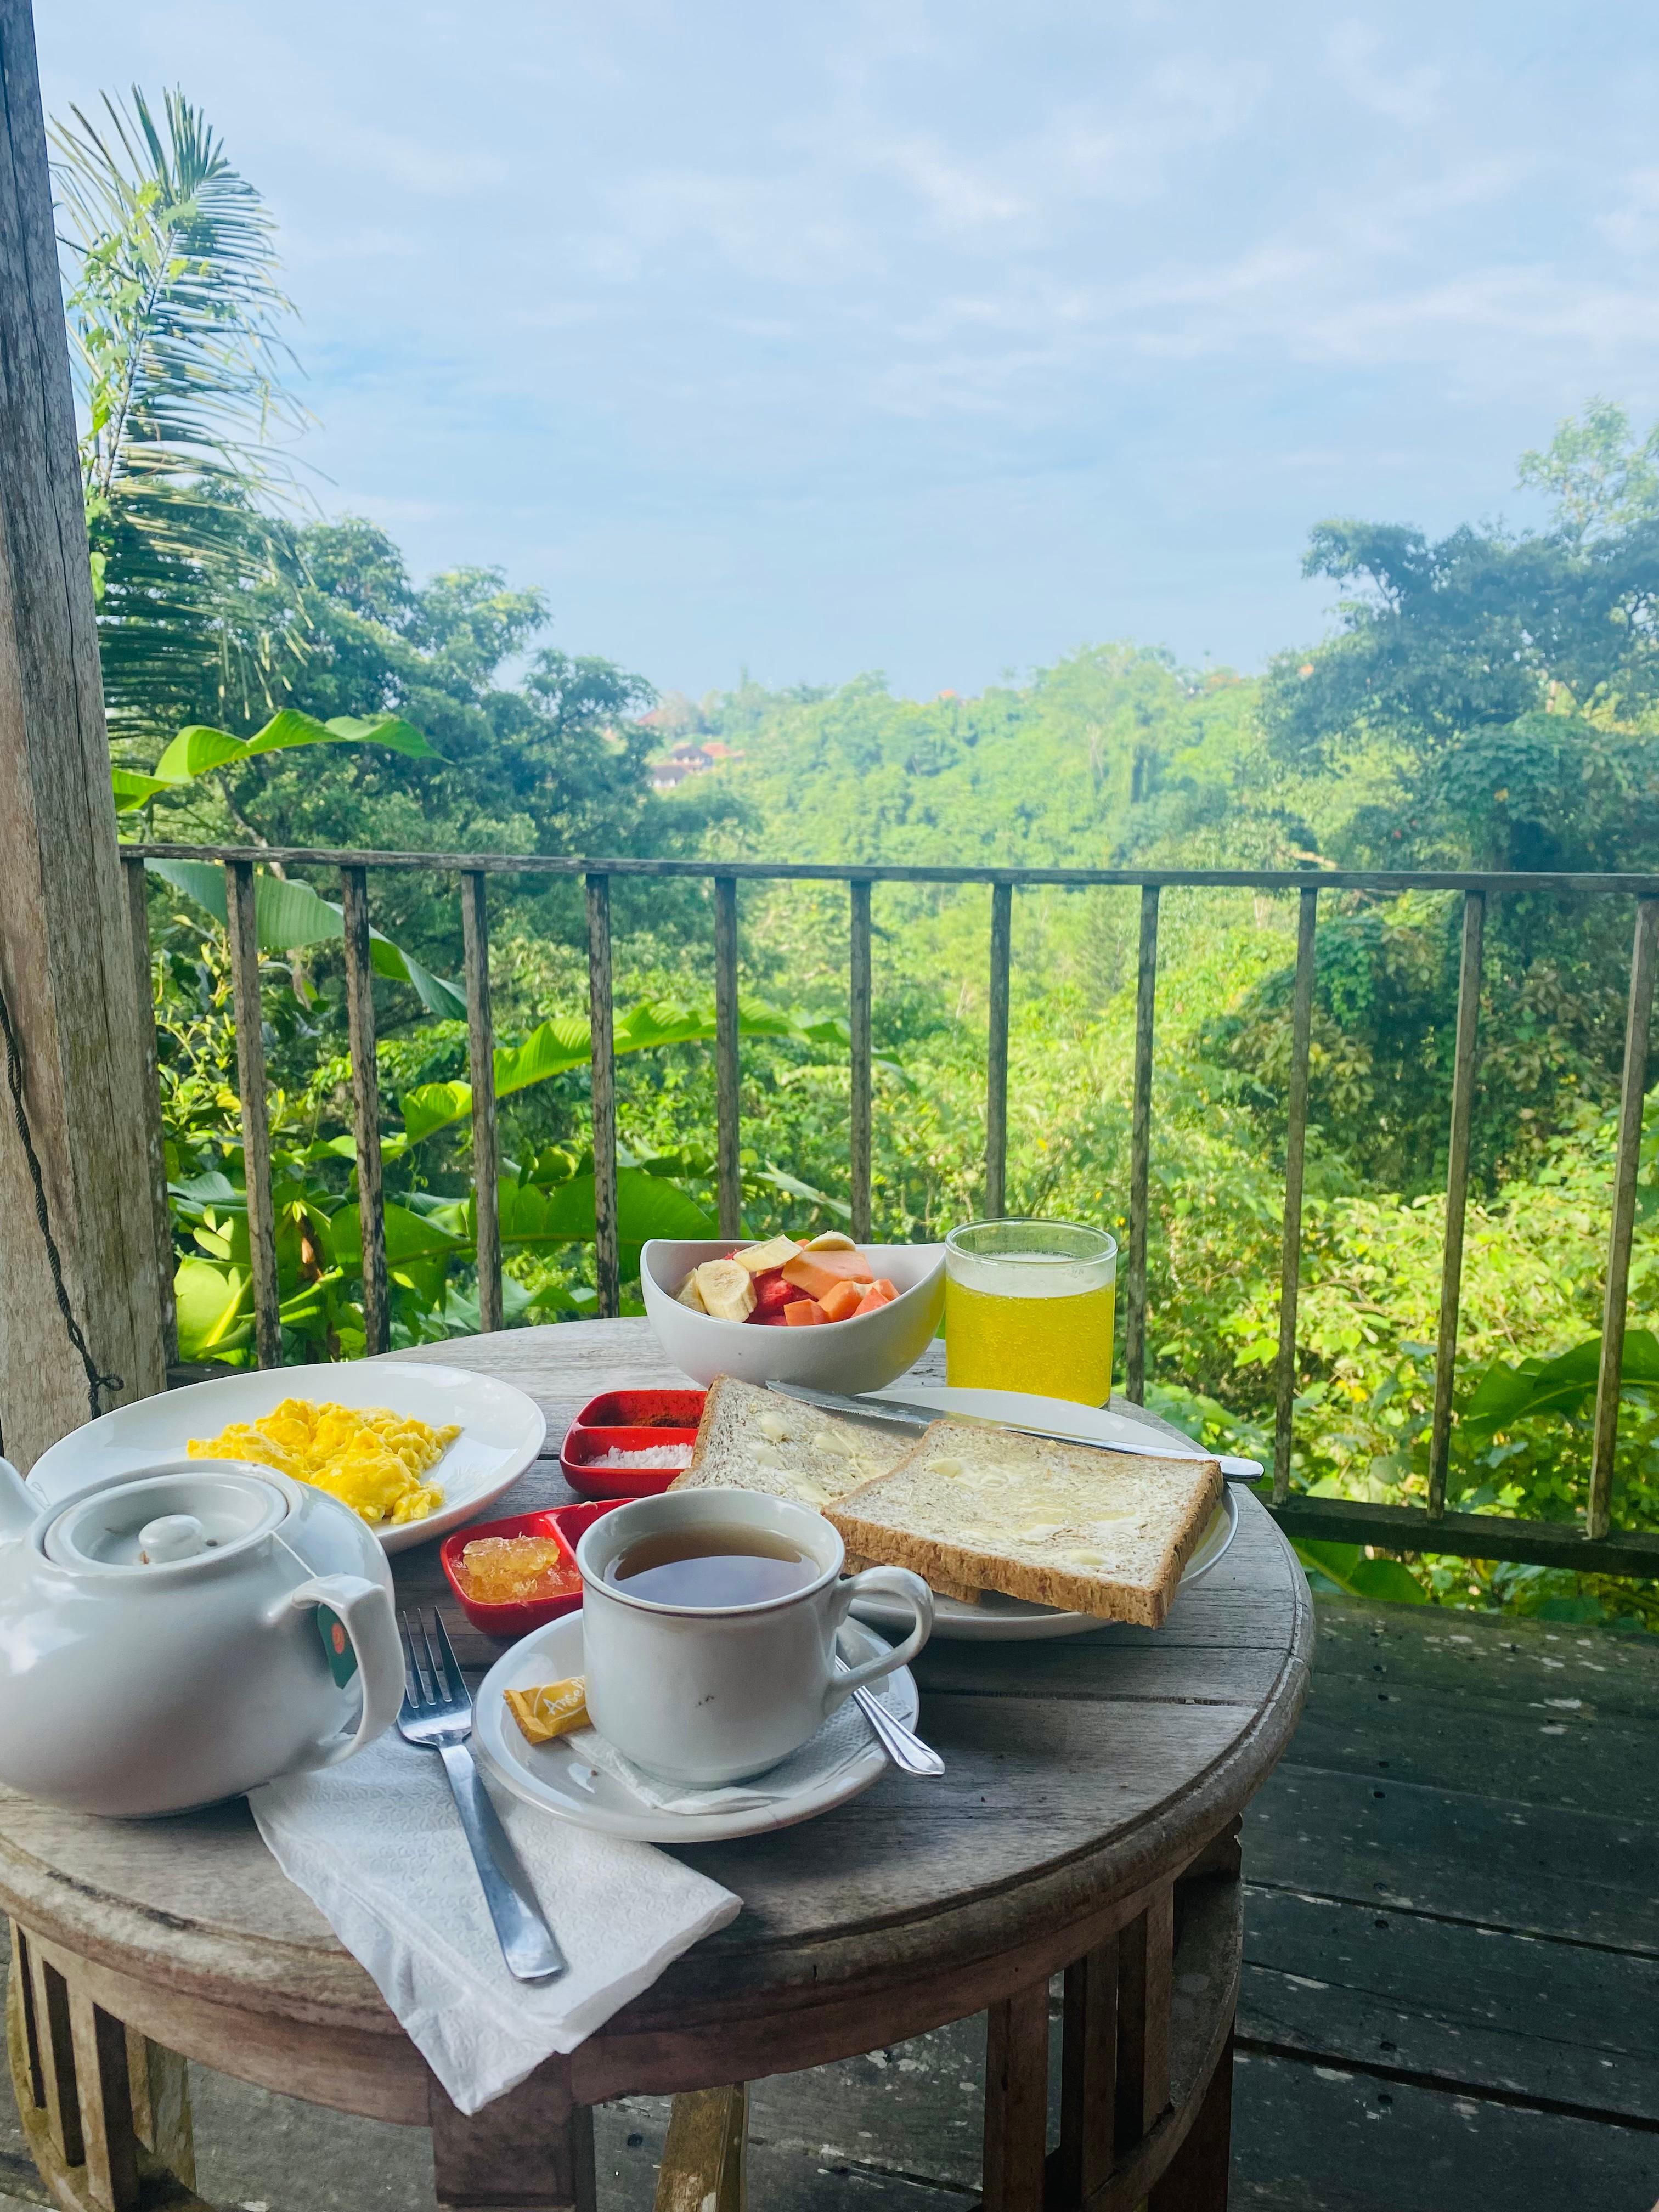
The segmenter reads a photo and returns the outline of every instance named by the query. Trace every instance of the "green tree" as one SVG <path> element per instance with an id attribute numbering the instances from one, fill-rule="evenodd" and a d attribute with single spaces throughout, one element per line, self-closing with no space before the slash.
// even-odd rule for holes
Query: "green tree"
<path id="1" fill-rule="evenodd" d="M 254 188 L 232 167 L 216 136 L 179 91 L 166 94 L 159 119 L 137 87 L 125 106 L 106 96 L 97 125 L 79 110 L 52 129 L 58 198 L 67 226 L 67 314 L 84 427 L 81 453 L 108 714 L 116 737 L 168 738 L 182 723 L 261 722 L 278 703 L 301 644 L 291 625 L 264 620 L 249 602 L 262 588 L 295 581 L 293 537 L 276 512 L 297 498 L 297 480 L 282 443 L 308 419 L 283 380 L 292 363 L 280 331 L 293 310 L 279 286 L 272 221 Z"/>

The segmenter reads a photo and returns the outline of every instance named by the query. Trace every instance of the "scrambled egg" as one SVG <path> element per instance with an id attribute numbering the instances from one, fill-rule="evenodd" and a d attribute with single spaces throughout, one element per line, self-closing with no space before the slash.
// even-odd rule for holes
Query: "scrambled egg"
<path id="1" fill-rule="evenodd" d="M 215 1438 L 190 1440 L 187 1452 L 193 1457 L 230 1457 L 266 1466 L 329 1492 L 370 1522 L 406 1522 L 425 1516 L 442 1504 L 443 1491 L 418 1479 L 434 1466 L 460 1431 L 458 1426 L 434 1427 L 385 1407 L 356 1407 L 289 1398 L 258 1422 L 232 1424 Z"/>

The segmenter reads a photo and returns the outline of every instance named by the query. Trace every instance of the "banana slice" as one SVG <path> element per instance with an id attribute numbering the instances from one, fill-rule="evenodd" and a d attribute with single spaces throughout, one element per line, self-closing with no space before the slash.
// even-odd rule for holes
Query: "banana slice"
<path id="1" fill-rule="evenodd" d="M 738 1251 L 733 1257 L 751 1275 L 781 1268 L 803 1249 L 794 1240 L 784 1236 L 779 1236 L 763 1243 Z"/>
<path id="2" fill-rule="evenodd" d="M 757 1295 L 748 1269 L 737 1259 L 722 1259 L 702 1263 L 694 1273 L 693 1279 L 702 1300 L 704 1310 L 711 1316 L 734 1322 L 744 1322 L 756 1307 Z"/>
<path id="3" fill-rule="evenodd" d="M 707 1309 L 697 1280 L 696 1270 L 693 1270 L 683 1281 L 676 1294 L 677 1301 L 698 1312 L 706 1312 Z"/>
<path id="4" fill-rule="evenodd" d="M 854 1250 L 857 1249 L 854 1239 L 842 1232 L 832 1231 L 820 1234 L 811 1240 L 804 1249 L 810 1250 Z"/>

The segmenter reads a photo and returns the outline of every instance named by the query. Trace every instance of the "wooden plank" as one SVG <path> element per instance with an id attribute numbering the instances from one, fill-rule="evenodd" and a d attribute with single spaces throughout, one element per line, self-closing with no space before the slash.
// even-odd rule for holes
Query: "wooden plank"
<path id="1" fill-rule="evenodd" d="M 1405 2212 L 1405 2208 L 1471 2208 L 1471 2212 L 1556 2212 L 1556 2208 L 1644 2208 L 1659 2194 L 1659 2136 L 1385 2080 L 1337 2065 L 1240 2053 L 1237 2060 L 1234 2116 L 1235 2201 L 1267 2212 Z"/>
<path id="2" fill-rule="evenodd" d="M 1170 2014 L 1174 1931 L 1172 1885 L 1161 1888 L 1146 1911 L 1124 1929 L 1118 1941 L 1119 1972 L 1115 2136 L 1120 2155 L 1147 2135 L 1170 2101 Z"/>
<path id="3" fill-rule="evenodd" d="M 129 2027 L 125 2032 L 134 2129 L 139 2142 L 157 2162 L 190 2190 L 196 2186 L 194 2142 L 187 2063 L 182 2057 Z"/>
<path id="4" fill-rule="evenodd" d="M 126 2036 L 124 2025 L 95 2005 L 83 1986 L 69 1982 L 70 2012 L 80 2090 L 87 2194 L 105 2212 L 134 2212 L 139 2200 L 138 2147 L 133 2124 L 131 2087 L 128 2072 Z"/>
<path id="5" fill-rule="evenodd" d="M 1005 1215 L 1007 1139 L 1007 1071 L 1011 973 L 1012 883 L 1002 880 L 993 885 L 991 918 L 986 1118 L 987 1127 L 984 1217 L 992 1220 Z"/>
<path id="6" fill-rule="evenodd" d="M 1119 1978 L 1118 1937 L 1115 1936 L 1080 1958 L 1065 1971 L 1060 2138 L 1054 2172 L 1062 2204 L 1084 2203 L 1109 2179 L 1115 2161 L 1116 2049 Z"/>
<path id="7" fill-rule="evenodd" d="M 476 1246 L 481 1331 L 499 1332 L 503 1325 L 501 1246 L 498 1195 L 499 1175 L 494 1064 L 495 1048 L 489 983 L 487 888 L 483 873 L 470 869 L 461 878 L 465 973 L 468 1012 L 469 1072 L 472 1103 L 473 1180 L 476 1222 Z"/>
<path id="8" fill-rule="evenodd" d="M 1297 1318 L 1299 1286 L 1311 1020 L 1316 939 L 1318 890 L 1310 886 L 1300 892 L 1292 1018 L 1292 1036 L 1287 1121 L 1285 1183 L 1281 1253 L 1279 1348 L 1275 1389 L 1275 1439 L 1273 1468 L 1273 1494 L 1275 1504 L 1282 1504 L 1289 1495 L 1296 1379 Z"/>
<path id="9" fill-rule="evenodd" d="M 1152 1097 L 1158 955 L 1158 889 L 1150 884 L 1142 890 L 1137 988 L 1129 1207 L 1129 1233 L 1125 1335 L 1126 1398 L 1137 1405 L 1144 1401 L 1146 1373 L 1146 1281 Z"/>
<path id="10" fill-rule="evenodd" d="M 1458 2090 L 1500 2094 L 1535 2104 L 1659 2127 L 1659 1960 L 1586 1946 L 1533 1941 L 1411 1913 L 1253 1889 L 1247 1895 L 1245 1964 L 1238 2028 L 1249 2048 L 1299 2053 Z"/>
<path id="11" fill-rule="evenodd" d="M 1650 1825 L 1640 1820 L 1535 1804 L 1517 1806 L 1473 1792 L 1401 1783 L 1393 1777 L 1329 1771 L 1288 1763 L 1246 1813 L 1243 1865 L 1251 1885 L 1370 1905 L 1375 1912 L 1419 1911 L 1470 1924 L 1659 1958 L 1659 1911 L 1649 1867 Z"/>
<path id="12" fill-rule="evenodd" d="M 1594 1421 L 1591 1479 L 1585 1533 L 1592 1540 L 1608 1534 L 1620 1407 L 1629 1278 L 1650 1048 L 1656 945 L 1659 940 L 1659 900 L 1644 899 L 1638 905 L 1628 1004 L 1619 1137 L 1614 1173 L 1598 1388 Z"/>
<path id="13" fill-rule="evenodd" d="M 471 2118 L 459 2113 L 434 2077 L 431 2084 L 430 2118 L 437 2203 L 449 2212 L 594 2212 L 595 2188 L 592 2110 L 571 2100 L 568 2063 L 555 2058 Z"/>
<path id="14" fill-rule="evenodd" d="M 742 1234 L 741 1213 L 740 1097 L 737 903 L 735 878 L 720 875 L 714 884 L 716 1015 L 717 1136 L 717 1200 L 720 1234 L 735 1238 Z"/>
<path id="15" fill-rule="evenodd" d="M 123 866 L 128 909 L 145 1101 L 144 1136 L 155 1230 L 161 1324 L 164 1357 L 169 1364 L 178 1358 L 178 1346 L 174 1277 L 164 1133 L 161 1107 L 158 1045 L 155 1018 L 146 875 L 143 863 L 128 860 Z"/>
<path id="16" fill-rule="evenodd" d="M 390 1310 L 386 1261 L 375 1024 L 367 872 L 357 866 L 341 871 L 343 950 L 362 1258 L 365 1350 L 371 1356 L 390 1349 Z"/>
<path id="17" fill-rule="evenodd" d="M 36 2008 L 34 1973 L 29 1943 L 21 1927 L 13 1921 L 9 1924 L 12 1953 L 9 1993 L 15 1991 L 23 2030 L 25 2082 L 20 2081 L 18 2092 L 19 2104 L 29 2103 L 38 2109 L 44 2108 L 46 2094 L 40 2026 Z"/>
<path id="18" fill-rule="evenodd" d="M 1231 2037 L 1205 2093 L 1200 2110 L 1173 2161 L 1146 2198 L 1147 2212 L 1226 2212 L 1231 2168 L 1234 2045 Z"/>
<path id="19" fill-rule="evenodd" d="M 275 1221 L 273 1207 L 253 866 L 243 860 L 226 867 L 227 908 L 254 1314 L 256 1355 L 260 1368 L 272 1369 L 283 1364 Z"/>
<path id="20" fill-rule="evenodd" d="M 983 2212 L 1042 2212 L 1044 2197 L 1048 2066 L 1048 2007 L 1046 1978 L 989 2008 L 987 2025 L 982 2197 Z"/>
<path id="21" fill-rule="evenodd" d="M 0 1445 L 26 1471 L 50 1444 L 114 1401 L 144 1397 L 166 1386 L 162 1268 L 155 1218 L 149 1101 L 126 891 L 118 859 L 52 203 L 28 0 L 0 0 L 0 988 L 15 1042 L 15 1068 L 69 1303 L 97 1376 L 115 1378 L 95 1394 L 61 1311 L 27 1157 L 13 1125 L 12 1099 L 0 1093 Z"/>
<path id="22" fill-rule="evenodd" d="M 867 1241 L 871 1234 L 872 1155 L 871 886 L 867 880 L 854 880 L 849 887 L 849 1027 L 851 1043 L 849 1112 L 850 1230 L 856 1241 Z"/>
<path id="23" fill-rule="evenodd" d="M 656 2212 L 745 2212 L 749 2099 L 745 2084 L 682 2094 L 673 2100 L 672 2112 L 662 2154 L 655 2199 Z"/>
<path id="24" fill-rule="evenodd" d="M 597 1306 L 601 1318 L 617 1316 L 620 1302 L 613 995 L 609 877 L 594 872 L 586 878 L 590 986 L 591 1077 L 595 1191 Z"/>
<path id="25" fill-rule="evenodd" d="M 738 880 L 994 884 L 1000 880 L 1066 888 L 1152 886 L 1299 892 L 1308 885 L 1307 869 L 1089 869 L 777 861 L 466 853 L 295 847 L 257 848 L 261 857 L 285 865 L 335 866 L 356 862 L 374 868 L 454 872 L 474 867 L 505 875 L 610 875 L 696 880 L 728 873 Z M 1411 889 L 1442 892 L 1547 890 L 1576 895 L 1659 896 L 1659 875 L 1638 872 L 1366 871 L 1334 869 L 1319 872 L 1321 889 L 1372 890 L 1394 894 Z M 236 858 L 255 848 L 149 842 L 131 848 L 146 858 Z"/>
<path id="26" fill-rule="evenodd" d="M 1461 1279 L 1477 1048 L 1486 894 L 1472 891 L 1465 895 L 1449 1148 L 1446 1212 L 1428 1484 L 1428 1512 L 1432 1518 L 1444 1514 L 1461 1291 Z"/>
<path id="27" fill-rule="evenodd" d="M 1424 1508 L 1380 1506 L 1351 1499 L 1295 1496 L 1272 1510 L 1279 1525 L 1291 1535 L 1369 1545 L 1403 1554 L 1432 1553 L 1571 1568 L 1582 1572 L 1644 1576 L 1659 1575 L 1659 1532 L 1623 1530 L 1594 1540 L 1580 1534 L 1574 1524 L 1522 1520 L 1509 1516 L 1449 1513 L 1433 1520 Z"/>
<path id="28" fill-rule="evenodd" d="M 64 2166 L 79 2166 L 85 2158 L 74 2038 L 67 1984 L 33 1943 L 29 1948 L 33 1986 L 34 2010 L 42 2081 L 41 2105 L 53 2149 Z"/>

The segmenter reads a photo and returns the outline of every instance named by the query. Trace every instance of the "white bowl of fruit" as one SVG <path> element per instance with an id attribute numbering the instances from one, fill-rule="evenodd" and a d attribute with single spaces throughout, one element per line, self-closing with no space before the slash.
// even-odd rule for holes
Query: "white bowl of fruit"
<path id="1" fill-rule="evenodd" d="M 938 1330 L 945 1302 L 944 1246 L 858 1245 L 837 1231 L 803 1242 L 781 1237 L 748 1246 L 735 1241 L 652 1240 L 641 1250 L 641 1283 L 647 1312 L 665 1352 L 683 1371 L 702 1385 L 724 1373 L 758 1385 L 774 1380 L 845 1392 L 877 1390 L 913 1366 Z"/>

